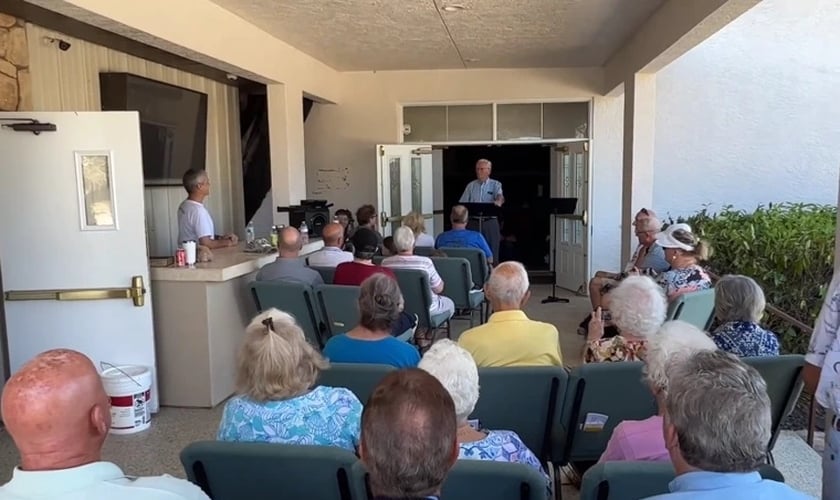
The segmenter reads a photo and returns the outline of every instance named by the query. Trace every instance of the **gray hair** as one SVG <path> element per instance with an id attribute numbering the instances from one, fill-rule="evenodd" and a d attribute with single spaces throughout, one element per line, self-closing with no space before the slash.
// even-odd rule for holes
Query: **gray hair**
<path id="1" fill-rule="evenodd" d="M 676 320 L 664 323 L 655 335 L 649 339 L 646 350 L 644 371 L 646 380 L 653 390 L 667 392 L 670 384 L 667 368 L 671 363 L 683 361 L 697 352 L 704 351 L 713 351 L 718 348 L 705 332 L 684 321 Z"/>
<path id="2" fill-rule="evenodd" d="M 663 290 L 651 278 L 644 276 L 630 276 L 621 282 L 610 294 L 611 298 L 610 309 L 614 324 L 620 331 L 647 338 L 652 337 L 664 322 L 667 314 L 667 302 Z"/>
<path id="3" fill-rule="evenodd" d="M 404 300 L 396 280 L 382 273 L 376 273 L 363 281 L 361 285 L 358 302 L 360 317 L 359 325 L 374 331 L 390 331 L 397 321 L 404 306 Z"/>
<path id="4" fill-rule="evenodd" d="M 732 354 L 721 351 L 697 352 L 687 359 L 670 364 L 668 371 L 671 379 L 671 387 L 665 398 L 666 412 L 666 424 L 672 425 L 676 431 L 681 455 L 688 464 L 701 470 L 717 472 L 748 472 L 756 470 L 765 462 L 771 437 L 771 404 L 765 381 L 758 371 L 742 362 Z"/>
<path id="5" fill-rule="evenodd" d="M 189 169 L 184 174 L 182 178 L 182 184 L 188 194 L 192 194 L 200 185 L 208 179 L 208 175 L 204 169 Z"/>
<path id="6" fill-rule="evenodd" d="M 485 290 L 490 300 L 495 300 L 503 304 L 520 304 L 529 290 L 529 281 L 527 271 L 521 263 L 514 261 L 506 261 L 497 266 L 490 275 L 485 285 Z"/>
<path id="7" fill-rule="evenodd" d="M 405 226 L 401 226 L 394 231 L 393 238 L 394 244 L 398 252 L 409 252 L 413 250 L 415 245 L 415 236 L 413 231 L 409 228 Z"/>
<path id="8" fill-rule="evenodd" d="M 766 305 L 765 297 L 762 289 L 752 278 L 741 275 L 724 275 L 715 286 L 715 316 L 722 322 L 741 321 L 758 322 L 761 318 Z"/>
<path id="9" fill-rule="evenodd" d="M 637 230 L 644 231 L 660 231 L 662 227 L 662 222 L 658 218 L 654 216 L 641 218 L 636 226 Z"/>
<path id="10" fill-rule="evenodd" d="M 451 340 L 447 339 L 441 339 L 433 344 L 419 362 L 418 367 L 432 375 L 441 382 L 453 399 L 458 423 L 461 424 L 465 422 L 474 409 L 479 397 L 479 378 L 476 364 L 470 353 Z"/>

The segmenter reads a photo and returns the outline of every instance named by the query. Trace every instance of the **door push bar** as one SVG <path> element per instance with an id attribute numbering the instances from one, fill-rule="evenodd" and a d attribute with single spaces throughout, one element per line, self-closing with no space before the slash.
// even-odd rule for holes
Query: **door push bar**
<path id="1" fill-rule="evenodd" d="M 66 301 L 91 300 L 120 299 L 131 299 L 136 307 L 142 307 L 145 302 L 146 291 L 142 276 L 132 276 L 131 281 L 131 286 L 127 288 L 70 289 L 52 290 L 30 290 L 20 291 L 16 290 L 5 292 L 5 301 L 13 301 L 49 300 Z"/>

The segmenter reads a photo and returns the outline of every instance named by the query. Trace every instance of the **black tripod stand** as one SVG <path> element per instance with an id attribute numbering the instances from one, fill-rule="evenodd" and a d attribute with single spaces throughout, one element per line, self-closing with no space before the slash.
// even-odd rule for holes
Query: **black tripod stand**
<path id="1" fill-rule="evenodd" d="M 557 220 L 569 215 L 574 214 L 576 208 L 577 198 L 552 198 L 548 200 L 548 208 L 551 212 L 552 221 L 554 232 L 551 266 L 552 270 L 552 294 L 541 301 L 542 304 L 551 303 L 570 303 L 569 299 L 556 296 L 557 282 L 557 243 L 558 239 Z"/>

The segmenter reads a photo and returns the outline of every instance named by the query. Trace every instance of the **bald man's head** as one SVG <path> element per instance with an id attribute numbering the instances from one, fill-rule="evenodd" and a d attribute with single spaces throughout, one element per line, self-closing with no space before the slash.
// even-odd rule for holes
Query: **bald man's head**
<path id="1" fill-rule="evenodd" d="M 85 355 L 73 350 L 60 349 L 43 352 L 27 363 L 8 380 L 2 395 L 2 417 L 21 455 L 21 467 L 25 470 L 55 470 L 79 466 L 99 460 L 101 448 L 110 426 L 110 401 L 104 390 L 98 373 L 92 362 Z"/>
<path id="2" fill-rule="evenodd" d="M 279 234 L 278 248 L 280 257 L 294 258 L 298 257 L 301 247 L 301 239 L 300 232 L 295 228 L 290 226 L 282 229 Z"/>
<path id="3" fill-rule="evenodd" d="M 322 236 L 325 246 L 336 247 L 341 247 L 343 243 L 344 229 L 342 225 L 336 222 L 330 223 L 324 226 L 322 230 Z"/>

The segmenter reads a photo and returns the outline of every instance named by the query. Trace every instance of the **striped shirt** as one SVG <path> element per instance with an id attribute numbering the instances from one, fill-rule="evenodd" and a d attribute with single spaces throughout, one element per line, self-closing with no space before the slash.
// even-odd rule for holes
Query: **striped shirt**
<path id="1" fill-rule="evenodd" d="M 498 195 L 503 195 L 502 182 L 489 178 L 483 182 L 477 179 L 470 182 L 466 187 L 459 201 L 461 203 L 493 203 Z"/>

